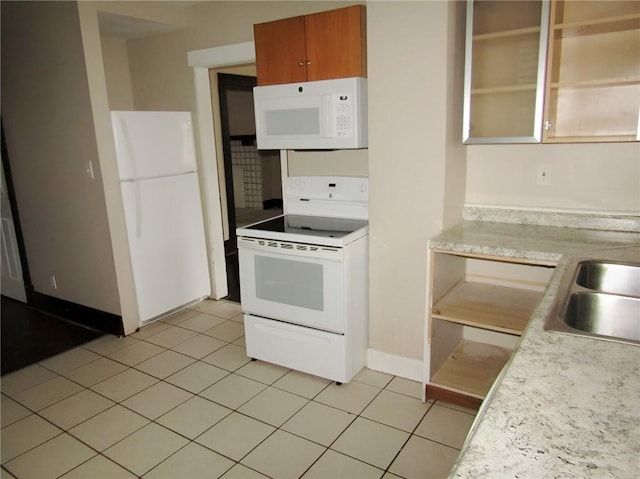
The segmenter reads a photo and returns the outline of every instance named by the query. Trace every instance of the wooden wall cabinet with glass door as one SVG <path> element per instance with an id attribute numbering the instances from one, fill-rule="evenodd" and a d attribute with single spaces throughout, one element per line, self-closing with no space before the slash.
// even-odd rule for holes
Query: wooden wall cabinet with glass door
<path id="1" fill-rule="evenodd" d="M 640 2 L 636 0 L 578 1 L 545 0 L 518 2 L 509 1 L 469 0 L 467 8 L 467 27 L 463 142 L 468 143 L 506 143 L 632 141 L 639 139 L 640 103 Z"/>
<path id="2" fill-rule="evenodd" d="M 548 34 L 549 5 L 547 1 L 471 1 L 467 2 L 467 11 L 463 138 L 464 143 L 534 143 L 541 141 L 545 66 Z"/>
<path id="3" fill-rule="evenodd" d="M 361 5 L 354 6 L 254 25 L 254 32 L 258 86 L 339 78 L 366 76 L 366 18 L 365 7 Z"/>
<path id="4" fill-rule="evenodd" d="M 549 52 L 543 142 L 629 141 L 640 140 L 640 0 L 624 1 L 554 1 L 551 6 Z"/>

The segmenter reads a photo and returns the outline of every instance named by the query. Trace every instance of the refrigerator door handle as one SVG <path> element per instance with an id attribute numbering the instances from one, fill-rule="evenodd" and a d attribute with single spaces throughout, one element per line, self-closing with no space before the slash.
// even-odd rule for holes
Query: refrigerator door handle
<path id="1" fill-rule="evenodd" d="M 140 190 L 140 183 L 137 181 L 134 182 L 135 209 L 136 221 L 136 238 L 139 239 L 142 237 L 142 202 Z"/>
<path id="2" fill-rule="evenodd" d="M 122 139 L 127 151 L 126 159 L 128 166 L 127 168 L 130 172 L 130 178 L 135 181 L 138 177 L 136 166 L 136 162 L 134 157 L 134 153 L 133 144 L 130 137 L 128 128 L 126 128 L 125 120 L 122 118 L 119 119 L 121 126 L 120 130 L 122 134 Z"/>

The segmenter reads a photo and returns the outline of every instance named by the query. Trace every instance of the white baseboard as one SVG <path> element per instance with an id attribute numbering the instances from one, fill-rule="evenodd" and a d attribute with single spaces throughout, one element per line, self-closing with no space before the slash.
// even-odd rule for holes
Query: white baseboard
<path id="1" fill-rule="evenodd" d="M 416 381 L 422 381 L 423 367 L 422 361 L 395 355 L 378 350 L 367 348 L 366 366 L 370 369 Z"/>

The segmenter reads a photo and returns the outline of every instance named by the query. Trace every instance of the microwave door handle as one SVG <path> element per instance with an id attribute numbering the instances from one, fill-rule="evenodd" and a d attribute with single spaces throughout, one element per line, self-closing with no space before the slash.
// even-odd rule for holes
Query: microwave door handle
<path id="1" fill-rule="evenodd" d="M 330 94 L 326 96 L 325 107 L 325 121 L 323 122 L 324 126 L 328 131 L 321 132 L 322 136 L 329 138 L 334 138 L 336 135 L 336 129 L 334 112 L 335 108 L 334 101 L 334 95 Z"/>

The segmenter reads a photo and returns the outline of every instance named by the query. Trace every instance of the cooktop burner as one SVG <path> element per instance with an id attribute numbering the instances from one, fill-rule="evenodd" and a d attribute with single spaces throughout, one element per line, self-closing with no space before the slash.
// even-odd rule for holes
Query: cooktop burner
<path id="1" fill-rule="evenodd" d="M 244 228 L 251 230 L 266 231 L 289 234 L 294 234 L 308 236 L 318 236 L 332 238 L 341 238 L 368 225 L 368 220 L 363 220 L 344 218 L 334 218 L 296 215 L 282 215 Z"/>
<path id="2" fill-rule="evenodd" d="M 282 215 L 277 217 L 237 229 L 237 235 L 247 237 L 285 241 L 336 246 L 343 246 L 368 233 L 368 221 L 360 219 L 297 215 Z"/>

